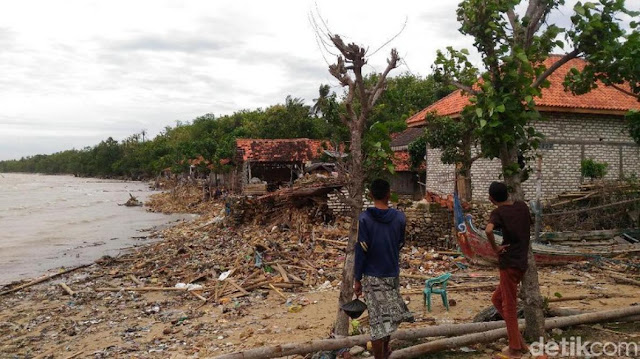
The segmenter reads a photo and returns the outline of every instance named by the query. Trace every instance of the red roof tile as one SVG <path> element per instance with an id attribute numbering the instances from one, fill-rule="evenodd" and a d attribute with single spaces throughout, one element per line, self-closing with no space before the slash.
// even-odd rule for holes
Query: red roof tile
<path id="1" fill-rule="evenodd" d="M 563 82 L 566 75 L 571 68 L 583 69 L 587 62 L 582 59 L 572 59 L 561 67 L 548 77 L 550 84 L 549 88 L 542 89 L 542 97 L 535 100 L 539 111 L 560 111 L 565 110 L 586 113 L 600 113 L 604 111 L 625 112 L 631 109 L 640 109 L 640 103 L 636 97 L 627 95 L 614 88 L 606 86 L 600 83 L 599 87 L 584 95 L 574 95 L 570 92 L 564 90 Z M 469 102 L 467 95 L 463 95 L 461 90 L 457 90 L 446 97 L 438 101 L 409 118 L 406 122 L 411 126 L 416 126 L 422 124 L 427 113 L 433 112 L 441 116 L 449 116 L 459 114 Z M 547 68 L 557 61 L 561 56 L 552 54 L 545 62 Z"/>
<path id="2" fill-rule="evenodd" d="M 242 161 L 261 162 L 305 162 L 319 158 L 322 154 L 324 143 L 326 148 L 329 148 L 327 141 L 319 140 L 313 140 L 305 138 L 299 138 L 295 139 L 237 139 L 236 144 L 237 152 Z"/>
<path id="3" fill-rule="evenodd" d="M 394 156 L 392 160 L 396 172 L 402 172 L 411 171 L 411 164 L 409 152 L 406 149 L 401 151 L 393 151 Z M 424 171 L 426 168 L 424 163 L 420 166 L 419 171 Z"/>

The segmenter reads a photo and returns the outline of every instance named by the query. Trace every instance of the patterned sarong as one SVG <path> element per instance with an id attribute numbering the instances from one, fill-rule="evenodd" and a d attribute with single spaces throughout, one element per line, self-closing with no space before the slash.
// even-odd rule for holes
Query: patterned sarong
<path id="1" fill-rule="evenodd" d="M 399 290 L 399 277 L 378 278 L 364 275 L 362 282 L 364 294 L 369 315 L 369 321 L 372 340 L 378 340 L 386 337 L 397 330 L 399 324 L 403 322 L 413 322 L 414 318 L 401 296 Z"/>

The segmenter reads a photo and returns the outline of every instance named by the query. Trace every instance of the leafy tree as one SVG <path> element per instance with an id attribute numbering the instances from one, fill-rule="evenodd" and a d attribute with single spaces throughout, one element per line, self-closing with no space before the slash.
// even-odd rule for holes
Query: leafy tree
<path id="1" fill-rule="evenodd" d="M 474 135 L 476 127 L 472 117 L 467 114 L 462 116 L 458 119 L 453 119 L 449 117 L 438 116 L 432 113 L 425 117 L 425 134 L 409 145 L 409 149 L 412 166 L 415 168 L 419 167 L 424 161 L 427 146 L 441 150 L 441 156 L 440 160 L 444 163 L 458 166 L 457 172 L 465 181 L 464 199 L 468 201 L 472 200 L 471 173 L 471 165 L 483 155 L 479 154 L 473 155 L 471 150 L 475 147 L 477 139 Z"/>
<path id="2" fill-rule="evenodd" d="M 327 34 L 328 38 L 339 53 L 336 63 L 329 66 L 329 71 L 347 91 L 343 102 L 345 111 L 339 113 L 340 119 L 349 130 L 350 136 L 350 159 L 348 168 L 347 187 L 349 194 L 347 201 L 351 210 L 351 226 L 342 276 L 342 281 L 339 298 L 339 305 L 344 304 L 351 300 L 353 295 L 353 288 L 354 250 L 357 239 L 357 225 L 359 216 L 362 210 L 364 189 L 363 184 L 365 179 L 363 137 L 366 127 L 375 105 L 384 91 L 387 77 L 390 72 L 397 67 L 399 59 L 396 49 L 392 49 L 386 68 L 373 85 L 367 85 L 362 71 L 367 62 L 366 49 L 353 43 L 346 45 L 339 35 Z M 347 335 L 349 326 L 348 316 L 342 311 L 338 311 L 334 332 L 339 335 Z"/>
<path id="3" fill-rule="evenodd" d="M 581 161 L 581 174 L 583 177 L 587 177 L 591 179 L 600 179 L 604 177 L 607 173 L 608 163 L 602 163 L 598 162 L 593 159 L 586 159 Z"/>
<path id="4" fill-rule="evenodd" d="M 600 48 L 609 46 L 625 34 L 616 16 L 623 13 L 631 14 L 625 7 L 624 0 L 602 0 L 598 3 L 577 3 L 571 18 L 572 28 L 566 30 L 547 22 L 549 15 L 557 11 L 563 0 L 528 0 L 525 7 L 517 7 L 521 0 L 488 1 L 482 0 L 464 0 L 459 5 L 457 13 L 461 33 L 473 37 L 475 46 L 481 57 L 482 69 L 475 69 L 468 59 L 468 51 L 448 48 L 446 53 L 438 52 L 434 67 L 437 77 L 461 89 L 471 96 L 472 103 L 467 110 L 477 128 L 475 132 L 483 155 L 489 158 L 500 158 L 504 180 L 510 188 L 514 199 L 523 199 L 522 182 L 526 177 L 529 168 L 520 166 L 518 159 L 522 154 L 530 154 L 536 149 L 541 136 L 531 125 L 532 121 L 539 120 L 540 116 L 535 107 L 535 98 L 541 96 L 541 88 L 549 85 L 547 77 L 568 61 L 579 56 L 597 54 Z M 526 332 L 529 337 L 538 338 L 543 332 L 542 298 L 539 289 L 536 264 L 530 252 L 530 266 L 524 279 Z M 572 48 L 549 68 L 545 68 L 544 61 L 554 49 L 566 46 Z M 479 82 L 472 76 L 476 72 L 482 74 Z M 564 32 L 566 43 L 558 38 Z"/>

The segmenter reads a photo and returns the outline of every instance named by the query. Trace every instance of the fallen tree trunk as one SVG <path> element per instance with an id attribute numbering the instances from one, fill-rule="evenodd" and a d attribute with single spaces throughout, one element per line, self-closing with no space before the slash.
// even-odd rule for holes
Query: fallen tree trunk
<path id="1" fill-rule="evenodd" d="M 262 359 L 288 356 L 298 354 L 304 354 L 326 350 L 333 350 L 351 347 L 357 345 L 364 345 L 371 340 L 370 334 L 331 339 L 314 340 L 305 342 L 284 344 L 273 346 L 255 348 L 244 351 L 227 354 L 216 357 L 218 359 Z M 495 322 L 460 324 L 453 324 L 403 330 L 399 330 L 392 334 L 391 338 L 395 339 L 408 340 L 427 337 L 460 335 L 470 333 L 504 327 L 504 321 Z"/>
<path id="2" fill-rule="evenodd" d="M 506 328 L 502 328 L 484 332 L 465 335 L 457 337 L 436 340 L 426 343 L 394 351 L 390 357 L 392 359 L 399 359 L 412 358 L 426 354 L 459 347 L 473 344 L 490 342 L 507 336 Z M 588 313 L 556 318 L 550 318 L 545 320 L 545 328 L 546 330 L 583 324 L 595 323 L 640 315 L 640 306 L 633 306 L 614 310 Z"/>
<path id="3" fill-rule="evenodd" d="M 503 320 L 493 322 L 443 325 L 397 331 L 391 335 L 391 339 L 410 340 L 419 338 L 460 335 L 457 337 L 435 340 L 431 342 L 407 348 L 393 352 L 391 358 L 395 359 L 402 358 L 409 358 L 425 354 L 471 344 L 493 341 L 506 336 L 506 331 Z M 369 335 L 354 336 L 334 339 L 313 340 L 307 342 L 283 344 L 274 346 L 254 348 L 244 351 L 226 354 L 215 357 L 217 359 L 263 359 L 310 353 L 320 351 L 347 348 L 357 345 L 365 345 L 370 339 Z M 549 329 L 600 322 L 633 316 L 640 316 L 640 305 L 608 311 L 588 313 L 557 318 L 550 318 L 545 321 L 545 328 Z M 524 320 L 519 320 L 519 326 L 524 325 Z"/>
<path id="4" fill-rule="evenodd" d="M 591 313 L 589 312 L 576 309 L 566 308 L 561 308 L 549 307 L 548 312 L 551 316 L 558 317 L 563 317 Z M 634 315 L 629 317 L 621 318 L 618 322 L 633 322 L 640 321 L 640 315 Z"/>
<path id="5" fill-rule="evenodd" d="M 640 286 L 640 281 L 618 275 L 612 274 L 608 274 L 609 277 L 613 278 L 616 282 L 630 285 L 639 286 Z"/>

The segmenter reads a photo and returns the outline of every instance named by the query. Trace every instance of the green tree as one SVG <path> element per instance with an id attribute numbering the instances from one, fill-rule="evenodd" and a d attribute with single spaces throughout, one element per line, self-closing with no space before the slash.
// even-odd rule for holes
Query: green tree
<path id="1" fill-rule="evenodd" d="M 572 28 L 566 30 L 547 22 L 549 15 L 558 12 L 558 7 L 565 1 L 541 0 L 529 0 L 518 14 L 520 0 L 487 1 L 483 0 L 465 0 L 460 3 L 457 12 L 461 33 L 473 37 L 475 46 L 481 57 L 482 69 L 475 69 L 468 59 L 468 51 L 448 48 L 446 53 L 438 52 L 434 68 L 438 78 L 456 86 L 471 95 L 472 102 L 468 110 L 477 128 L 475 132 L 484 157 L 500 159 L 504 178 L 511 191 L 513 199 L 524 199 L 521 182 L 526 179 L 528 168 L 519 166 L 519 155 L 531 153 L 539 143 L 540 135 L 531 125 L 532 121 L 539 120 L 540 116 L 535 107 L 535 98 L 541 96 L 541 88 L 548 85 L 547 77 L 568 61 L 581 55 L 597 53 L 599 49 L 617 41 L 625 32 L 615 17 L 622 13 L 629 13 L 625 8 L 624 0 L 602 0 L 598 3 L 576 4 L 571 20 Z M 526 331 L 528 336 L 536 338 L 543 334 L 542 298 L 540 294 L 536 264 L 530 252 L 530 266 L 524 279 Z M 544 61 L 555 48 L 565 46 L 572 47 L 558 61 L 548 68 L 544 67 Z M 471 76 L 474 72 L 481 73 L 481 78 L 478 82 Z M 566 43 L 558 38 L 564 32 Z"/>
<path id="2" fill-rule="evenodd" d="M 429 113 L 425 118 L 425 134 L 409 145 L 409 150 L 412 166 L 414 168 L 418 168 L 424 161 L 427 145 L 432 148 L 441 150 L 441 156 L 440 160 L 444 163 L 458 166 L 456 173 L 464 179 L 465 187 L 463 192 L 465 201 L 472 201 L 471 170 L 471 165 L 483 155 L 477 154 L 473 155 L 472 151 L 476 146 L 477 139 L 474 135 L 476 127 L 471 115 L 463 115 L 457 119 L 453 119 L 447 116 L 438 116 L 433 113 Z"/>

